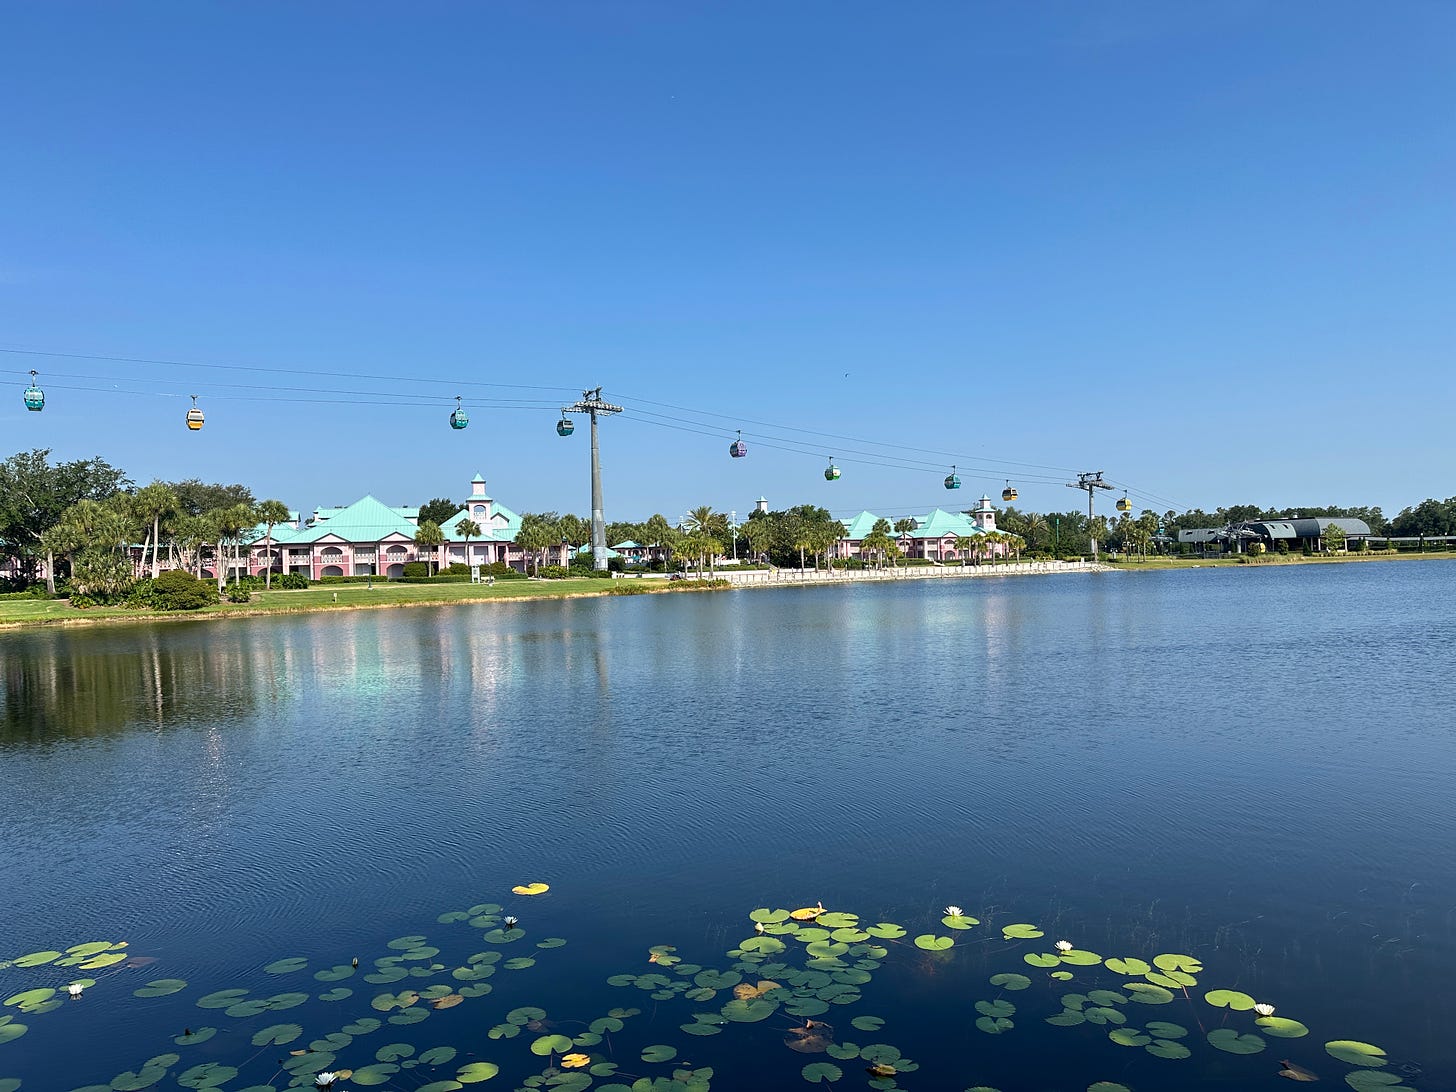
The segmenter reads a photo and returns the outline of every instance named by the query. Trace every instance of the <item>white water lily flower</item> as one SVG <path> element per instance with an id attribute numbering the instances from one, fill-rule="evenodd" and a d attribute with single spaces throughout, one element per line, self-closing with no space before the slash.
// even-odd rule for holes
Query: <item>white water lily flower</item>
<path id="1" fill-rule="evenodd" d="M 329 1088 L 334 1084 L 337 1079 L 337 1073 L 325 1071 L 316 1075 L 315 1080 L 316 1087 L 323 1089 Z"/>
<path id="2" fill-rule="evenodd" d="M 1275 1011 L 1275 1006 L 1268 1003 L 1259 1003 L 1254 1006 L 1254 1010 L 1259 1017 L 1270 1017 Z"/>
<path id="3" fill-rule="evenodd" d="M 963 913 L 962 908 L 958 906 L 951 905 L 945 907 L 944 910 L 945 915 L 951 917 L 961 917 Z"/>
<path id="4" fill-rule="evenodd" d="M 1074 946 L 1070 941 L 1062 940 L 1055 941 L 1054 947 L 1060 952 L 1066 952 L 1072 950 Z"/>
<path id="5" fill-rule="evenodd" d="M 513 916 L 506 916 L 504 919 L 504 927 L 509 930 L 517 927 L 518 919 Z"/>
<path id="6" fill-rule="evenodd" d="M 84 987 L 78 983 L 73 983 L 68 988 L 68 993 L 71 998 L 78 998 L 82 996 Z"/>
<path id="7" fill-rule="evenodd" d="M 761 922 L 756 922 L 755 925 L 755 933 L 762 935 L 765 931 L 765 925 Z"/>

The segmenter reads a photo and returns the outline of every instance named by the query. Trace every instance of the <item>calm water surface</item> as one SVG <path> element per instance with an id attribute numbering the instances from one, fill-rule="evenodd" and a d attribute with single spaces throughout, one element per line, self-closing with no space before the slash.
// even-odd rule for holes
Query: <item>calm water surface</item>
<path id="1" fill-rule="evenodd" d="M 1452 806 L 1456 565 L 1433 562 L 954 581 L 516 604 L 0 634 L 0 958 L 107 938 L 156 963 L 99 970 L 83 1001 L 31 1016 L 0 1007 L 28 1032 L 0 1045 L 0 1074 L 32 1092 L 100 1085 L 166 1051 L 183 1055 L 157 1088 L 201 1062 L 240 1068 L 221 1088 L 287 1087 L 275 1059 L 361 1016 L 376 993 L 438 983 L 484 944 L 480 927 L 436 921 L 440 913 L 492 901 L 521 916 L 524 940 L 499 947 L 537 965 L 493 975 L 493 991 L 415 1024 L 386 1025 L 338 1050 L 337 1066 L 361 1069 L 389 1042 L 458 1048 L 450 1065 L 404 1067 L 381 1087 L 431 1090 L 471 1059 L 502 1065 L 493 1087 L 515 1087 L 547 1063 L 527 1048 L 545 1030 L 575 1035 L 614 1006 L 641 1007 L 624 1033 L 583 1049 L 622 1066 L 594 1086 L 673 1071 L 638 1059 L 643 1044 L 675 1044 L 679 1062 L 714 1066 L 713 1089 L 803 1087 L 802 1065 L 833 1060 L 848 1087 L 865 1087 L 864 1062 L 784 1050 L 788 1014 L 691 1038 L 679 1026 L 725 1004 L 604 984 L 609 974 L 649 974 L 648 946 L 672 943 L 686 962 L 726 970 L 754 907 L 824 906 L 907 927 L 855 1001 L 820 1015 L 841 1043 L 891 1043 L 920 1066 L 897 1077 L 900 1088 L 1080 1089 L 1104 1079 L 1135 1089 L 1280 1087 L 1277 1059 L 1292 1058 L 1337 1088 L 1351 1069 L 1323 1052 L 1326 1039 L 1370 1040 L 1415 1088 L 1455 1089 L 1456 876 Z M 1105 956 L 1192 953 L 1206 964 L 1198 986 L 1164 1006 L 1126 1005 L 1128 1026 L 1159 1019 L 1187 1025 L 1192 1059 L 1168 1060 L 1107 1040 L 1116 1024 L 1048 1027 L 1062 993 L 1120 984 L 1100 967 L 1064 986 L 1021 960 L 1061 936 Z M 1253 1024 L 1201 1000 L 1218 986 L 1269 999 L 1312 1031 L 1243 1057 L 1210 1049 L 1203 1032 Z M 400 934 L 426 934 L 446 971 L 377 986 L 361 979 Z M 310 995 L 298 1008 L 234 1018 L 194 1002 L 221 987 Z M 943 955 L 913 948 L 951 902 L 983 920 Z M 557 1026 L 492 1041 L 485 1032 L 522 1004 L 545 1007 Z M 352 997 L 329 1004 L 313 972 L 359 955 Z M 0 969 L 3 995 L 68 982 L 75 970 Z M 995 1037 L 976 1030 L 976 1000 L 1014 1001 L 1015 1028 Z M 306 1029 L 290 1047 L 253 1047 L 252 1034 L 282 1020 Z M 187 979 L 188 989 L 166 998 L 133 999 L 132 990 L 158 977 Z M 1008 993 L 986 984 L 996 971 L 1027 972 L 1032 988 Z M 1003 941 L 1002 924 L 1040 923 L 1042 940 Z M 308 956 L 307 970 L 268 976 L 260 968 L 284 956 Z M 220 1028 L 209 1042 L 174 1047 L 172 1037 L 203 1024 Z M 508 894 L 528 879 L 552 884 L 540 899 Z M 850 1028 L 861 1013 L 887 1019 L 880 1032 Z"/>

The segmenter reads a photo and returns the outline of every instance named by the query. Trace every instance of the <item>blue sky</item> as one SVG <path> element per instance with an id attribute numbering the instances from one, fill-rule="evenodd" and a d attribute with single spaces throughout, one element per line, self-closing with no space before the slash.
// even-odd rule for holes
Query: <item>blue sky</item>
<path id="1" fill-rule="evenodd" d="M 61 459 L 101 454 L 134 476 L 239 481 L 303 509 L 372 494 L 393 505 L 460 493 L 476 470 L 516 510 L 588 511 L 586 428 L 558 439 L 553 408 L 596 384 L 630 412 L 601 426 L 608 518 L 799 503 L 905 512 L 970 501 L 1014 478 L 1024 507 L 1057 511 L 1078 505 L 1067 471 L 1102 469 L 1144 507 L 1378 503 L 1388 511 L 1456 489 L 1451 423 L 1456 252 L 1456 7 L 1446 3 L 1000 4 L 365 3 L 9 4 L 0 55 L 0 347 L 76 356 L 0 355 L 0 454 L 47 446 Z M 25 413 L 19 394 L 33 366 L 49 395 L 43 414 Z M 199 393 L 208 425 L 194 436 L 182 426 L 188 393 Z M 456 393 L 472 410 L 468 430 L 447 428 Z M 741 427 L 752 453 L 730 461 L 726 446 Z M 940 487 L 953 462 L 967 485 L 957 494 Z M 836 484 L 821 477 L 831 455 L 844 471 Z"/>

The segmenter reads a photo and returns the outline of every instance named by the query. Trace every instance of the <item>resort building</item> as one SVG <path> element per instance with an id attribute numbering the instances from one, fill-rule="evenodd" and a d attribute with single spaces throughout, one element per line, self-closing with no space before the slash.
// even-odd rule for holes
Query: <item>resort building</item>
<path id="1" fill-rule="evenodd" d="M 418 507 L 390 507 L 369 495 L 345 507 L 319 508 L 307 523 L 274 525 L 270 553 L 265 526 L 255 528 L 251 545 L 246 548 L 246 573 L 260 576 L 270 565 L 275 573 L 294 572 L 315 580 L 327 576 L 363 576 L 402 577 L 404 564 L 413 561 L 436 562 L 441 569 L 451 564 L 487 565 L 499 562 L 524 570 L 527 563 L 526 553 L 513 542 L 520 529 L 521 516 L 488 496 L 485 479 L 476 474 L 459 510 L 440 523 L 444 542 L 439 548 L 415 543 Z M 560 546 L 548 549 L 545 564 L 567 564 L 569 548 Z M 467 538 L 456 529 L 463 520 L 473 521 L 481 531 Z"/>
<path id="2" fill-rule="evenodd" d="M 985 543 L 984 536 L 996 531 L 996 514 L 988 496 L 982 496 L 977 508 L 964 512 L 949 512 L 938 508 L 923 517 L 914 517 L 914 529 L 892 533 L 903 557 L 941 562 L 966 560 L 974 556 L 989 556 L 1006 553 L 1006 543 Z M 897 521 L 865 510 L 852 519 L 845 521 L 845 535 L 836 545 L 835 556 L 839 558 L 858 558 L 862 556 L 864 539 L 870 535 L 876 522 L 883 518 L 893 526 Z"/>
<path id="3" fill-rule="evenodd" d="M 1347 548 L 1351 541 L 1372 538 L 1371 529 L 1365 521 L 1353 518 L 1293 518 L 1288 519 L 1237 522 L 1221 528 L 1191 528 L 1178 530 L 1178 543 L 1196 546 L 1200 549 L 1243 553 L 1250 543 L 1260 542 L 1273 551 L 1281 542 L 1288 551 L 1302 551 L 1307 548 L 1317 552 L 1324 550 L 1324 534 L 1332 525 L 1342 533 Z"/>

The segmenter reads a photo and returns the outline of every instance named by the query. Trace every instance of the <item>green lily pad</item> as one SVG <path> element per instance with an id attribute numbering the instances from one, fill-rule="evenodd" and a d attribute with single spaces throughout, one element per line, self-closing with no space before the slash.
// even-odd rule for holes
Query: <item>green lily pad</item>
<path id="1" fill-rule="evenodd" d="M 982 1000 L 975 1003 L 975 1010 L 983 1015 L 994 1017 L 1010 1017 L 1016 1012 L 1016 1006 L 1008 1001 L 999 999 L 992 1001 Z"/>
<path id="2" fill-rule="evenodd" d="M 1098 1006 L 1089 1006 L 1081 1011 L 1087 1022 L 1101 1025 L 1110 1024 L 1121 1025 L 1126 1022 L 1126 1016 L 1117 1008 Z"/>
<path id="3" fill-rule="evenodd" d="M 3 1002 L 7 1006 L 13 1006 L 28 1009 L 44 1002 L 56 996 L 57 992 L 54 988 L 37 988 L 18 993 L 8 998 Z"/>
<path id="4" fill-rule="evenodd" d="M 377 1049 L 374 1057 L 381 1062 L 397 1062 L 414 1056 L 415 1050 L 414 1045 L 407 1043 L 392 1043 Z"/>
<path id="5" fill-rule="evenodd" d="M 849 928 L 857 927 L 859 920 L 858 914 L 835 912 L 825 912 L 815 917 L 815 924 L 828 929 Z"/>
<path id="6" fill-rule="evenodd" d="M 133 992 L 133 996 L 141 998 L 161 997 L 176 993 L 186 988 L 187 981 L 179 979 L 160 979 L 147 983 Z"/>
<path id="7" fill-rule="evenodd" d="M 1352 1065 L 1375 1068 L 1386 1065 L 1388 1060 L 1385 1051 L 1377 1046 L 1359 1041 L 1339 1040 L 1326 1042 L 1325 1051 L 1338 1060 Z"/>
<path id="8" fill-rule="evenodd" d="M 549 950 L 559 948 L 564 946 L 568 943 L 565 938 L 557 937 L 549 937 L 537 942 L 536 947 L 543 950 Z"/>
<path id="9" fill-rule="evenodd" d="M 573 1045 L 571 1038 L 560 1034 L 551 1034 L 539 1037 L 530 1046 L 532 1053 L 545 1057 L 553 1053 L 569 1053 Z"/>
<path id="10" fill-rule="evenodd" d="M 424 1021 L 430 1015 L 431 1009 L 424 1006 L 405 1009 L 397 1012 L 387 1018 L 390 1024 L 398 1026 L 409 1026 Z"/>
<path id="11" fill-rule="evenodd" d="M 422 1052 L 419 1056 L 419 1060 L 422 1064 L 434 1066 L 446 1064 L 453 1060 L 456 1056 L 457 1052 L 456 1048 L 449 1046 L 438 1046 Z"/>
<path id="12" fill-rule="evenodd" d="M 462 1067 L 456 1074 L 456 1079 L 464 1084 L 478 1083 L 495 1077 L 499 1071 L 499 1067 L 495 1063 L 479 1061 L 470 1063 Z M 357 1079 L 357 1073 L 354 1079 Z"/>
<path id="13" fill-rule="evenodd" d="M 1145 1048 L 1148 1053 L 1156 1057 L 1171 1060 L 1185 1059 L 1191 1056 L 1191 1052 L 1187 1046 L 1174 1040 L 1166 1039 L 1156 1039 Z"/>
<path id="14" fill-rule="evenodd" d="M 907 935 L 907 930 L 895 923 L 881 922 L 869 927 L 865 930 L 872 936 L 881 939 L 898 939 Z"/>
<path id="15" fill-rule="evenodd" d="M 352 996 L 354 990 L 344 987 L 336 987 L 319 995 L 319 1000 L 327 1002 L 335 1002 L 340 1001 Z"/>
<path id="16" fill-rule="evenodd" d="M 429 1083 L 418 1088 L 414 1092 L 454 1092 L 464 1086 L 454 1079 L 446 1079 Z M 562 1086 L 565 1082 L 557 1082 Z"/>
<path id="17" fill-rule="evenodd" d="M 1265 1049 L 1265 1041 L 1256 1034 L 1240 1034 L 1234 1028 L 1220 1028 L 1208 1033 L 1207 1041 L 1217 1049 L 1234 1054 L 1249 1054 L 1258 1053 Z"/>
<path id="18" fill-rule="evenodd" d="M 356 974 L 356 968 L 350 964 L 340 964 L 332 967 L 315 972 L 314 977 L 317 981 L 328 982 L 336 982 L 344 980 Z"/>
<path id="19" fill-rule="evenodd" d="M 164 1067 L 144 1067 L 140 1070 L 123 1072 L 112 1079 L 109 1087 L 115 1092 L 133 1092 L 152 1087 L 166 1076 L 168 1070 Z"/>
<path id="20" fill-rule="evenodd" d="M 309 994 L 301 992 L 286 992 L 265 999 L 263 1003 L 268 1011 L 280 1011 L 293 1008 L 306 1003 L 309 999 Z"/>
<path id="21" fill-rule="evenodd" d="M 1239 991 L 1221 989 L 1207 992 L 1205 996 L 1206 1002 L 1215 1007 L 1226 1008 L 1236 1011 L 1245 1011 L 1252 1010 L 1256 1002 L 1251 996 Z"/>
<path id="22" fill-rule="evenodd" d="M 701 1037 L 718 1034 L 722 1031 L 721 1026 L 717 1025 L 702 1023 L 693 1023 L 681 1025 L 681 1030 L 688 1034 Z"/>
<path id="23" fill-rule="evenodd" d="M 217 1028 L 209 1026 L 203 1026 L 189 1031 L 173 1039 L 174 1044 L 181 1046 L 196 1045 L 208 1041 L 217 1034 Z"/>
<path id="24" fill-rule="evenodd" d="M 1153 962 L 1156 967 L 1164 971 L 1180 971 L 1192 974 L 1200 973 L 1203 969 L 1203 963 L 1194 957 L 1182 954 L 1161 954 L 1154 957 Z"/>
<path id="25" fill-rule="evenodd" d="M 399 1072 L 400 1066 L 390 1063 L 376 1063 L 359 1068 L 354 1069 L 350 1079 L 352 1083 L 364 1086 L 382 1085 L 390 1081 L 394 1074 Z"/>
<path id="26" fill-rule="evenodd" d="M 1152 971 L 1144 975 L 1147 981 L 1166 988 L 1175 990 L 1190 987 L 1196 985 L 1198 981 L 1196 977 L 1185 972 L 1177 971 L 1162 972 Z"/>
<path id="27" fill-rule="evenodd" d="M 256 1016 L 267 1010 L 267 1002 L 263 999 L 244 1000 L 229 1006 L 224 1010 L 224 1014 L 235 1019 L 243 1019 Z"/>
<path id="28" fill-rule="evenodd" d="M 1032 966 L 1042 968 L 1060 967 L 1060 959 L 1055 954 L 1041 953 L 1028 953 L 1023 956 L 1024 962 Z"/>
<path id="29" fill-rule="evenodd" d="M 216 1088 L 230 1080 L 237 1075 L 238 1070 L 234 1067 L 215 1062 L 208 1062 L 193 1067 L 177 1076 L 177 1083 L 185 1088 L 201 1089 Z"/>
<path id="30" fill-rule="evenodd" d="M 1174 994 L 1169 990 L 1163 987 L 1149 983 L 1131 982 L 1126 984 L 1124 988 L 1128 993 L 1132 1001 L 1144 1004 L 1163 1004 L 1170 1003 L 1174 998 Z"/>
<path id="31" fill-rule="evenodd" d="M 14 967 L 31 968 L 48 964 L 62 957 L 62 952 L 48 950 L 35 952 L 19 957 L 12 961 Z"/>
<path id="32" fill-rule="evenodd" d="M 1160 1039 L 1180 1039 L 1188 1036 L 1188 1029 L 1179 1024 L 1163 1021 L 1150 1021 L 1146 1026 L 1146 1030 L 1154 1037 Z"/>
<path id="33" fill-rule="evenodd" d="M 349 1024 L 344 1025 L 341 1029 L 342 1032 L 355 1036 L 368 1034 L 382 1027 L 382 1021 L 373 1017 L 364 1017 Z"/>
<path id="34" fill-rule="evenodd" d="M 812 1083 L 829 1083 L 840 1080 L 844 1074 L 838 1066 L 831 1063 L 822 1061 L 805 1065 L 801 1071 L 804 1079 Z"/>
<path id="35" fill-rule="evenodd" d="M 1009 940 L 1026 939 L 1035 939 L 1045 936 L 1044 932 L 1035 925 L 1027 923 L 1017 923 L 1002 927 L 1003 939 Z"/>
<path id="36" fill-rule="evenodd" d="M 1389 1073 L 1379 1069 L 1359 1069 L 1346 1074 L 1345 1081 L 1356 1092 L 1382 1092 L 1386 1089 L 1394 1089 L 1398 1091 L 1409 1087 L 1401 1084 L 1401 1078 L 1395 1074 Z"/>
<path id="37" fill-rule="evenodd" d="M 790 911 L 783 909 L 757 908 L 750 912 L 749 917 L 752 921 L 764 924 L 777 924 L 785 922 L 790 918 Z"/>
<path id="38" fill-rule="evenodd" d="M 953 946 L 955 940 L 948 936 L 939 936 L 927 933 L 915 937 L 914 942 L 916 947 L 930 951 L 943 951 Z"/>
<path id="39" fill-rule="evenodd" d="M 526 969 L 535 965 L 536 961 L 533 957 L 515 957 L 505 960 L 502 964 L 503 969 L 514 970 Z"/>
<path id="40" fill-rule="evenodd" d="M 989 983 L 994 986 L 1013 991 L 1018 991 L 1026 989 L 1031 985 L 1031 979 L 1024 975 L 1013 973 L 999 973 L 990 977 Z"/>
<path id="41" fill-rule="evenodd" d="M 881 1017 L 869 1015 L 855 1016 L 851 1021 L 852 1026 L 858 1030 L 870 1032 L 875 1032 L 881 1029 L 885 1022 Z"/>
<path id="42" fill-rule="evenodd" d="M 1308 1035 L 1309 1031 L 1306 1025 L 1296 1020 L 1275 1016 L 1257 1018 L 1255 1023 L 1265 1034 L 1281 1038 L 1298 1038 Z"/>
<path id="43" fill-rule="evenodd" d="M 1086 1022 L 1086 1018 L 1082 1012 L 1074 1010 L 1066 1010 L 1055 1016 L 1046 1018 L 1045 1022 L 1056 1026 L 1077 1026 Z"/>
<path id="44" fill-rule="evenodd" d="M 1128 1087 L 1120 1083 L 1104 1081 L 1098 1081 L 1088 1086 L 1086 1092 L 1132 1092 Z"/>
<path id="45" fill-rule="evenodd" d="M 747 999 L 737 999 L 727 1002 L 720 1011 L 726 1019 L 736 1022 L 758 1022 L 773 1014 L 777 1007 L 776 1002 L 763 997 Z"/>
<path id="46" fill-rule="evenodd" d="M 303 1030 L 300 1024 L 273 1024 L 260 1030 L 253 1035 L 252 1042 L 254 1046 L 275 1045 L 281 1045 L 294 1041 L 302 1035 Z"/>
<path id="47" fill-rule="evenodd" d="M 533 1021 L 544 1020 L 548 1014 L 544 1009 L 533 1006 L 522 1006 L 507 1012 L 506 1019 L 507 1023 L 523 1026 Z"/>
<path id="48" fill-rule="evenodd" d="M 1109 1033 L 1109 1039 L 1120 1046 L 1137 1047 L 1148 1045 L 1152 1041 L 1151 1037 L 1138 1028 L 1124 1027 L 1118 1027 Z"/>
<path id="49" fill-rule="evenodd" d="M 757 936 L 743 941 L 740 947 L 742 951 L 767 955 L 776 954 L 785 950 L 786 946 L 783 941 L 771 936 Z"/>
<path id="50" fill-rule="evenodd" d="M 641 1053 L 641 1059 L 645 1062 L 665 1062 L 670 1061 L 677 1056 L 677 1048 L 664 1044 L 656 1044 L 644 1048 Z"/>
<path id="51" fill-rule="evenodd" d="M 953 930 L 968 930 L 981 923 L 979 919 L 965 915 L 944 915 L 941 920 L 943 925 Z"/>
<path id="52" fill-rule="evenodd" d="M 1060 981 L 1070 981 L 1075 977 L 1071 971 L 1059 970 L 1051 973 L 1050 977 L 1055 980 Z"/>
<path id="53" fill-rule="evenodd" d="M 1109 958 L 1103 963 L 1107 968 L 1115 973 L 1129 976 L 1144 975 L 1153 969 L 1150 964 L 1140 959 L 1134 958 Z"/>
<path id="54" fill-rule="evenodd" d="M 1015 1025 L 1009 1018 L 998 1018 L 987 1016 L 980 1016 L 975 1023 L 976 1028 L 985 1033 L 995 1035 L 1011 1030 Z"/>
<path id="55" fill-rule="evenodd" d="M 1076 966 L 1094 966 L 1101 963 L 1102 957 L 1095 953 L 1089 951 L 1077 949 L 1060 952 L 1058 957 L 1061 963 Z"/>
<path id="56" fill-rule="evenodd" d="M 1122 994 L 1111 990 L 1103 989 L 1089 991 L 1087 995 L 1089 1002 L 1099 1006 L 1122 1005 L 1127 1003 L 1128 998 Z"/>
<path id="57" fill-rule="evenodd" d="M 266 974 L 277 975 L 295 972 L 306 967 L 308 960 L 304 957 L 290 957 L 275 961 L 266 965 L 263 969 Z"/>

